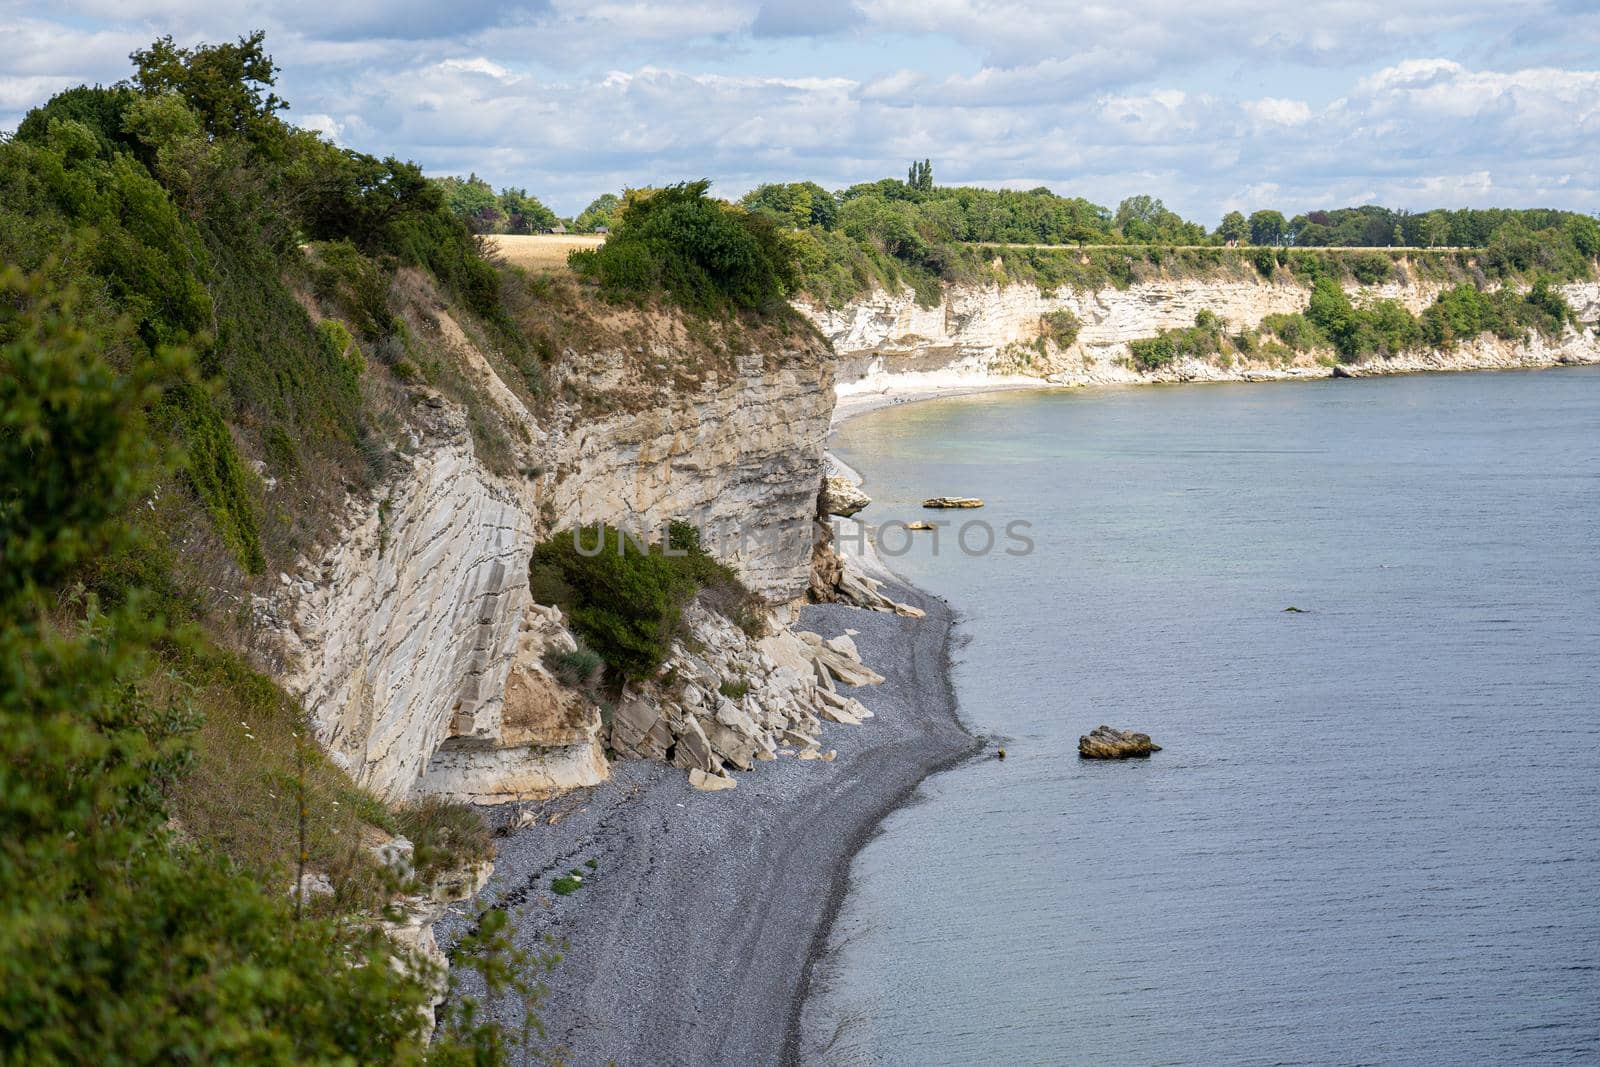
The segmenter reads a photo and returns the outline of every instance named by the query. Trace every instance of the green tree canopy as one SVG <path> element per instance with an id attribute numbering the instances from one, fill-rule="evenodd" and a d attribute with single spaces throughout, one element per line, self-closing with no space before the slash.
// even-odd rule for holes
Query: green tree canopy
<path id="1" fill-rule="evenodd" d="M 1258 210 L 1250 215 L 1248 222 L 1251 242 L 1258 245 L 1275 245 L 1280 244 L 1287 230 L 1287 223 L 1282 213 L 1275 210 Z"/>
<path id="2" fill-rule="evenodd" d="M 1244 215 L 1238 211 L 1230 211 L 1222 219 L 1216 232 L 1219 239 L 1226 241 L 1242 242 L 1248 239 L 1250 234 L 1249 227 Z"/>

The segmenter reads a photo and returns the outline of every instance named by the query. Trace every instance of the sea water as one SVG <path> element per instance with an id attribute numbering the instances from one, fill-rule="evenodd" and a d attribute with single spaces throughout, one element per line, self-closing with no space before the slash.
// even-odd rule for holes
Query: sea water
<path id="1" fill-rule="evenodd" d="M 805 1014 L 807 1059 L 832 1064 L 1600 1063 L 1600 371 L 1565 370 L 1344 381 L 990 394 L 884 409 L 845 424 L 835 450 L 863 475 L 885 550 L 906 544 L 895 521 L 946 519 L 937 552 L 924 531 L 888 563 L 917 585 L 947 598 L 961 615 L 953 676 L 964 721 L 1008 752 L 933 778 L 862 852 Z M 1076 738 L 1099 723 L 1151 733 L 1164 750 L 1147 761 L 1080 762 Z M 965 553 L 952 533 L 980 518 L 1001 534 L 989 554 Z M 921 499 L 941 494 L 983 497 L 981 512 L 924 512 Z M 1034 549 L 1019 555 L 1004 529 L 1023 520 Z"/>

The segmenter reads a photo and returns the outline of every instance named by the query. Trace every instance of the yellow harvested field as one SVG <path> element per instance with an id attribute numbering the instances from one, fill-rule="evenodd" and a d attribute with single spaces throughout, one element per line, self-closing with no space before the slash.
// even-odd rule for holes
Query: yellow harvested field
<path id="1" fill-rule="evenodd" d="M 486 235 L 486 239 L 507 262 L 530 271 L 557 271 L 566 269 L 568 252 L 578 249 L 596 248 L 605 241 L 604 235 L 577 234 L 505 235 Z"/>

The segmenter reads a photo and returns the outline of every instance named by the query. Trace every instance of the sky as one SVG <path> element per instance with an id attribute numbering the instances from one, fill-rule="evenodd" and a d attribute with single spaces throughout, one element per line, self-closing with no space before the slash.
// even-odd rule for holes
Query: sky
<path id="1" fill-rule="evenodd" d="M 1074 5 L 1001 0 L 705 0 L 697 4 L 615 0 L 285 0 L 267 6 L 227 0 L 0 1 L 0 130 L 65 86 L 126 78 L 129 52 L 169 33 L 181 44 L 226 40 L 264 28 L 292 121 L 358 150 L 416 160 L 431 174 L 475 172 L 495 184 L 524 187 L 562 214 L 575 214 L 598 193 L 705 176 L 729 199 L 765 181 L 812 179 L 830 188 L 904 174 L 911 159 L 931 158 L 936 183 L 1049 189 L 1109 206 L 1141 192 L 1208 226 L 1230 209 L 1299 211 L 1377 202 L 1393 207 L 1550 206 L 1600 213 L 1600 0 L 1344 0 L 1295 4 L 1265 0 L 1112 0 Z"/>

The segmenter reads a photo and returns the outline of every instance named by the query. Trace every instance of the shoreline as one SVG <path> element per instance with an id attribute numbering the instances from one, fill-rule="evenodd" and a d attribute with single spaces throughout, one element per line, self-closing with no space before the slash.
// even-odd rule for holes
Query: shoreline
<path id="1" fill-rule="evenodd" d="M 833 726 L 822 740 L 838 752 L 832 762 L 780 758 L 739 776 L 737 790 L 712 794 L 695 792 L 680 769 L 642 761 L 619 762 L 609 782 L 527 807 L 537 824 L 500 838 L 494 874 L 473 905 L 459 907 L 437 925 L 436 935 L 447 954 L 470 927 L 475 906 L 503 907 L 512 914 L 513 939 L 520 948 L 538 948 L 548 934 L 568 943 L 538 1012 L 553 1048 L 572 1063 L 665 1063 L 792 1064 L 801 1056 L 802 1009 L 849 883 L 852 861 L 888 815 L 909 801 L 926 777 L 976 757 L 985 743 L 967 732 L 958 717 L 948 665 L 955 612 L 939 598 L 909 585 L 868 558 L 862 563 L 888 582 L 891 595 L 925 610 L 924 618 L 911 618 L 839 604 L 806 605 L 796 625 L 830 637 L 852 630 L 865 662 L 887 678 L 883 685 L 844 690 L 875 712 L 858 727 Z M 574 870 L 587 874 L 584 886 L 566 897 L 552 892 L 551 879 Z M 514 1029 L 522 1024 L 515 1006 L 496 1004 L 487 1011 Z M 463 993 L 480 995 L 475 975 L 464 973 Z M 497 808 L 501 822 L 514 813 Z"/>
<path id="2" fill-rule="evenodd" d="M 836 401 L 830 425 L 830 435 L 850 419 L 884 408 L 933 400 L 997 392 L 1173 385 L 1258 384 L 1395 377 L 1411 375 L 1548 370 L 1600 365 L 1600 349 L 1590 352 L 1521 360 L 1474 358 L 1469 354 L 1406 354 L 1387 360 L 1370 360 L 1361 363 L 1274 368 L 1252 367 L 1223 368 L 1208 362 L 1190 360 L 1160 371 L 1117 375 L 1071 375 L 1064 372 L 1045 377 L 994 375 L 965 371 L 918 371 L 880 373 L 836 386 Z M 830 456 L 829 462 L 842 465 Z"/>

